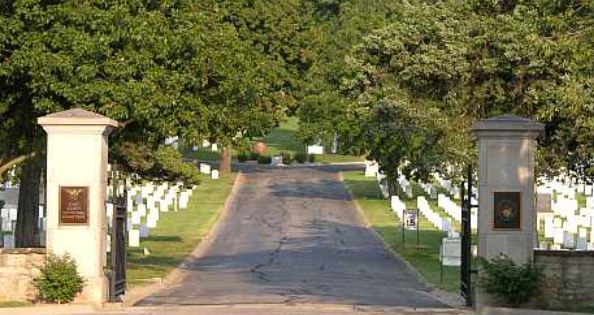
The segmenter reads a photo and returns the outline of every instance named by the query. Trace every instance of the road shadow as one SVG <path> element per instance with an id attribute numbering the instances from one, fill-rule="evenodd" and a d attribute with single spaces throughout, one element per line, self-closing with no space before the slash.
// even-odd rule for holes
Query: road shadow
<path id="1" fill-rule="evenodd" d="M 285 303 L 335 303 L 360 305 L 445 308 L 446 306 L 429 296 L 430 289 L 421 283 L 405 263 L 390 256 L 366 228 L 329 220 L 311 220 L 303 224 L 302 229 L 307 232 L 307 236 L 282 237 L 278 243 L 257 251 L 247 250 L 232 254 L 225 254 L 228 248 L 224 239 L 215 240 L 205 256 L 188 260 L 181 269 L 187 277 L 179 284 L 140 301 L 137 305 L 202 304 L 254 303 L 268 303 L 281 301 Z"/>

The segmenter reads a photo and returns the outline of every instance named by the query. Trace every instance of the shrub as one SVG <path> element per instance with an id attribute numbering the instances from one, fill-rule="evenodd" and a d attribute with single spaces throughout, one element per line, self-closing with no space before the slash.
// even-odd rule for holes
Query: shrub
<path id="1" fill-rule="evenodd" d="M 308 157 L 308 162 L 311 163 L 315 163 L 316 159 L 316 156 L 312 154 L 309 154 Z"/>
<path id="2" fill-rule="evenodd" d="M 502 255 L 491 260 L 479 259 L 478 261 L 482 268 L 479 284 L 486 292 L 492 294 L 501 299 L 506 303 L 512 306 L 517 306 L 528 301 L 536 294 L 544 279 L 544 274 L 541 268 L 539 268 L 530 263 L 520 265 L 516 265 L 509 257 Z"/>
<path id="3" fill-rule="evenodd" d="M 262 155 L 258 157 L 258 164 L 271 164 L 272 159 L 271 158 L 270 156 Z"/>
<path id="4" fill-rule="evenodd" d="M 242 163 L 246 162 L 249 158 L 250 157 L 248 153 L 246 152 L 240 152 L 237 157 L 238 161 L 241 163 Z"/>
<path id="5" fill-rule="evenodd" d="M 72 301 L 78 293 L 82 291 L 84 283 L 84 279 L 79 275 L 75 261 L 67 254 L 60 256 L 49 254 L 46 265 L 42 268 L 40 277 L 34 279 L 34 286 L 38 291 L 40 300 L 61 304 Z"/>
<path id="6" fill-rule="evenodd" d="M 281 153 L 282 159 L 283 164 L 288 165 L 292 164 L 293 163 L 293 159 L 289 153 Z"/>
<path id="7" fill-rule="evenodd" d="M 255 161 L 259 160 L 260 156 L 258 153 L 254 152 L 250 152 L 249 156 L 249 160 L 251 160 Z"/>
<path id="8" fill-rule="evenodd" d="M 298 163 L 303 163 L 307 162 L 308 157 L 306 153 L 302 152 L 296 152 L 294 158 Z"/>

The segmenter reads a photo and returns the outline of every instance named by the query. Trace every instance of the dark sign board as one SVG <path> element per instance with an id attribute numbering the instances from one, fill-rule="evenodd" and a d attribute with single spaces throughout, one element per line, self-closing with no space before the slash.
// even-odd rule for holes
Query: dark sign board
<path id="1" fill-rule="evenodd" d="M 418 210 L 416 209 L 406 209 L 405 212 L 405 225 L 406 229 L 412 230 L 416 230 L 418 225 Z"/>
<path id="2" fill-rule="evenodd" d="M 494 222 L 493 227 L 496 229 L 521 229 L 521 192 L 494 192 Z"/>
<path id="3" fill-rule="evenodd" d="M 89 187 L 60 187 L 60 224 L 88 224 L 89 202 Z"/>

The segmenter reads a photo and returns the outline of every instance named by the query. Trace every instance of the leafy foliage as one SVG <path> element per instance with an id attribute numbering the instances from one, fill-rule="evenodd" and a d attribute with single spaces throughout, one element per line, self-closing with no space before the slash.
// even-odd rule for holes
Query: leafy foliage
<path id="1" fill-rule="evenodd" d="M 541 268 L 536 267 L 531 263 L 527 263 L 523 265 L 516 265 L 508 256 L 501 256 L 490 260 L 480 259 L 479 262 L 482 268 L 481 277 L 478 284 L 488 293 L 493 294 L 512 306 L 517 306 L 528 301 L 536 294 L 544 279 L 544 274 Z"/>
<path id="2" fill-rule="evenodd" d="M 258 157 L 258 164 L 262 164 L 265 165 L 271 164 L 272 158 L 269 156 L 265 155 L 261 155 L 259 156 Z"/>
<path id="3" fill-rule="evenodd" d="M 308 156 L 306 153 L 302 152 L 296 152 L 294 156 L 295 161 L 296 161 L 301 164 L 307 162 Z"/>
<path id="4" fill-rule="evenodd" d="M 197 168 L 193 165 L 183 161 L 181 153 L 177 150 L 171 147 L 164 145 L 160 145 L 155 149 L 151 149 L 145 145 L 126 142 L 115 147 L 115 154 L 122 154 L 121 160 L 127 161 L 124 165 L 128 170 L 132 170 L 145 179 L 164 180 L 174 181 L 180 180 L 189 185 L 199 184 L 201 180 L 201 175 Z"/>
<path id="5" fill-rule="evenodd" d="M 115 143 L 128 142 L 142 143 L 152 150 L 158 147 L 166 137 L 177 135 L 185 142 L 196 143 L 206 138 L 224 145 L 241 143 L 244 135 L 260 135 L 272 127 L 284 109 L 274 77 L 268 75 L 271 70 L 265 62 L 266 53 L 253 49 L 253 40 L 245 38 L 240 29 L 229 20 L 230 9 L 213 0 L 197 2 L 186 0 L 157 2 L 121 1 L 22 1 L 8 2 L 0 7 L 0 114 L 2 118 L 0 126 L 0 161 L 29 151 L 30 139 L 42 139 L 43 133 L 36 124 L 36 118 L 45 114 L 75 107 L 89 109 L 120 121 L 123 126 L 111 137 Z"/>
<path id="6" fill-rule="evenodd" d="M 33 280 L 34 284 L 39 293 L 39 297 L 41 300 L 60 304 L 73 301 L 77 294 L 82 291 L 84 283 L 84 279 L 79 275 L 75 261 L 67 254 L 60 256 L 49 254 L 46 265 L 41 270 L 41 276 Z"/>
<path id="7" fill-rule="evenodd" d="M 243 163 L 249 160 L 249 152 L 243 151 L 239 153 L 238 152 L 237 158 L 240 163 Z"/>
<path id="8" fill-rule="evenodd" d="M 427 168 L 460 169 L 459 165 L 476 161 L 476 150 L 469 128 L 480 119 L 507 113 L 533 118 L 545 124 L 547 133 L 540 141 L 538 164 L 542 172 L 551 173 L 563 167 L 574 169 L 584 166 L 591 171 L 594 125 L 592 116 L 594 88 L 592 77 L 594 67 L 590 61 L 593 56 L 594 4 L 582 1 L 459 0 L 419 1 L 403 4 L 379 17 L 376 29 L 356 29 L 358 38 L 345 48 L 338 49 L 346 58 L 335 58 L 343 69 L 332 71 L 335 76 L 315 86 L 331 86 L 326 91 L 304 100 L 300 113 L 303 122 L 301 134 L 303 139 L 311 140 L 315 135 L 330 131 L 339 133 L 342 151 L 358 153 L 380 152 L 386 148 L 403 147 L 400 153 L 412 165 L 421 164 L 419 175 Z M 370 142 L 369 129 L 382 124 L 381 120 L 374 122 L 373 114 L 387 105 L 408 109 L 395 111 L 391 117 L 395 125 L 409 125 L 408 130 L 434 128 L 426 133 L 440 140 L 431 142 L 430 154 L 414 162 L 416 148 L 407 137 L 400 137 L 395 128 L 388 134 L 374 133 Z M 389 164 L 379 162 L 385 170 L 403 166 L 400 159 Z M 354 16 L 363 17 L 371 9 Z M 341 12 L 338 19 L 347 17 Z"/>
<path id="9" fill-rule="evenodd" d="M 282 158 L 283 164 L 289 165 L 292 164 L 294 159 L 293 158 L 290 153 L 285 153 L 283 152 L 280 154 Z"/>

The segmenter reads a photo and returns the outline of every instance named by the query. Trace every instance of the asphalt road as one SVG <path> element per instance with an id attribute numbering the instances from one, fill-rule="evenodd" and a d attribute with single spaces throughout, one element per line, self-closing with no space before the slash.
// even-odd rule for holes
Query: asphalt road
<path id="1" fill-rule="evenodd" d="M 382 245 L 364 225 L 344 186 L 339 180 L 337 167 L 312 167 L 308 168 L 267 169 L 244 169 L 245 181 L 238 191 L 234 202 L 218 228 L 204 255 L 189 262 L 184 270 L 185 278 L 175 286 L 169 287 L 139 301 L 137 305 L 201 305 L 232 304 L 318 304 L 363 305 L 420 308 L 444 308 L 414 276 L 405 264 L 388 256 Z"/>

